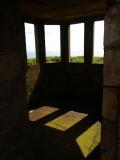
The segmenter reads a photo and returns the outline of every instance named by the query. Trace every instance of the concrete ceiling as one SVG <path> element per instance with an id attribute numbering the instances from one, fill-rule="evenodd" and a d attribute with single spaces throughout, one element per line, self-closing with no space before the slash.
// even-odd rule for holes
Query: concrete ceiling
<path id="1" fill-rule="evenodd" d="M 49 21 L 64 21 L 76 19 L 83 16 L 95 15 L 100 14 L 104 14 L 106 10 L 107 4 L 107 0 L 23 0 L 19 6 L 21 11 L 25 16 L 35 18 L 42 20 Z"/>

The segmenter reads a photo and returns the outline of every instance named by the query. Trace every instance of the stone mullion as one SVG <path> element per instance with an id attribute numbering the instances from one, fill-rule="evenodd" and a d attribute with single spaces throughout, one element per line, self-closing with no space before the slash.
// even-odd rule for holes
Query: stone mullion
<path id="1" fill-rule="evenodd" d="M 44 25 L 35 24 L 35 36 L 36 50 L 36 54 L 37 60 L 40 64 L 44 64 L 46 61 L 46 57 L 45 42 L 45 36 Z"/>
<path id="2" fill-rule="evenodd" d="M 70 59 L 69 55 L 70 57 L 70 45 L 69 47 L 70 39 L 70 26 L 67 24 L 62 25 L 60 27 L 61 41 L 61 63 L 64 63 L 65 64 L 69 62 L 69 57 Z"/>
<path id="3" fill-rule="evenodd" d="M 90 20 L 87 20 L 85 23 L 85 31 L 84 46 L 84 63 L 88 64 L 92 64 L 93 54 L 93 38 L 94 26 L 94 22 Z"/>

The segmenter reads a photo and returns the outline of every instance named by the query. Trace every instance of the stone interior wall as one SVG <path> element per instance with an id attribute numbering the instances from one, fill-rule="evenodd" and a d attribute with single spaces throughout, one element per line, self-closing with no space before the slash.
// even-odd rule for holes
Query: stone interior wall
<path id="1" fill-rule="evenodd" d="M 30 98 L 29 105 L 31 109 L 39 105 L 57 105 L 62 108 L 65 107 L 76 106 L 80 106 L 76 108 L 78 108 L 85 112 L 90 112 L 94 113 L 99 112 L 100 115 L 101 113 L 101 104 L 100 104 L 102 100 L 102 77 L 103 65 L 97 64 L 92 65 L 92 64 L 86 65 L 88 64 L 79 64 L 75 63 L 71 64 L 72 63 L 64 64 L 59 64 L 52 63 L 54 64 L 44 64 L 43 69 L 43 74 L 40 73 L 36 82 L 35 87 L 34 87 L 32 96 Z"/>
<path id="2" fill-rule="evenodd" d="M 117 157 L 119 160 L 120 156 L 120 136 L 119 137 L 118 144 L 118 150 Z M 119 122 L 118 127 L 119 125 L 118 134 L 118 135 L 120 135 L 120 115 L 119 116 Z"/>
<path id="3" fill-rule="evenodd" d="M 25 42 L 24 35 L 24 28 L 22 18 L 17 9 L 16 8 L 14 1 L 6 1 L 8 2 L 0 5 L 0 160 L 10 158 L 11 153 L 20 143 L 24 143 L 24 138 L 27 132 L 26 130 L 27 114 L 25 83 L 26 65 L 25 47 L 24 42 Z M 118 126 L 120 126 L 118 123 L 119 114 L 120 96 L 119 92 L 120 82 L 120 4 L 116 4 L 109 10 L 106 16 L 105 21 L 105 48 L 104 77 L 103 108 L 103 113 L 102 146 L 103 151 L 102 156 L 102 160 L 112 160 L 119 159 L 120 151 L 119 145 L 120 139 Z"/>
<path id="4" fill-rule="evenodd" d="M 16 147 L 19 143 L 23 143 L 24 138 L 27 119 L 27 112 L 26 99 L 25 82 L 26 66 L 25 45 L 24 28 L 24 24 L 22 18 L 17 9 L 16 5 L 14 1 L 9 1 L 1 3 L 0 4 L 0 160 L 8 158 L 6 157 L 8 156 L 10 160 L 10 154 Z"/>
<path id="5" fill-rule="evenodd" d="M 120 138 L 119 129 L 120 123 L 119 119 L 120 113 L 120 67 L 120 3 L 117 3 L 112 6 L 107 13 L 105 19 L 105 32 L 104 47 L 105 51 L 104 66 L 104 76 L 103 83 L 104 87 L 103 96 L 103 114 L 102 143 L 102 160 L 118 160 L 120 157 L 120 142 L 119 144 Z"/>

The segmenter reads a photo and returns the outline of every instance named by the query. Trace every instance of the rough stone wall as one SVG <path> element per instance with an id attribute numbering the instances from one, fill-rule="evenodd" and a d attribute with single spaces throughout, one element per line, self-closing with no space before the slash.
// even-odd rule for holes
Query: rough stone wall
<path id="1" fill-rule="evenodd" d="M 25 50 L 24 26 L 23 23 L 22 18 L 19 13 L 17 9 L 15 1 L 5 1 L 2 3 L 0 3 L 0 160 L 5 159 L 8 153 L 8 158 L 10 153 L 16 146 L 22 140 L 24 132 L 24 127 L 26 123 L 27 117 L 27 109 L 25 95 L 26 95 L 25 86 L 26 61 Z"/>
<path id="2" fill-rule="evenodd" d="M 118 149 L 117 158 L 120 159 L 120 114 L 119 117 L 119 128 L 118 133 L 119 137 L 118 144 Z"/>
<path id="3" fill-rule="evenodd" d="M 120 120 L 119 122 L 120 110 L 120 3 L 116 3 L 118 4 L 115 4 L 111 7 L 106 15 L 105 20 L 105 32 L 104 47 L 105 51 L 104 66 L 104 78 L 103 83 L 104 87 L 103 96 L 103 114 L 102 143 L 102 160 L 116 160 L 120 159 L 120 152 L 119 154 L 120 148 L 119 149 L 120 142 L 120 137 L 119 130 L 120 132 L 119 126 Z"/>

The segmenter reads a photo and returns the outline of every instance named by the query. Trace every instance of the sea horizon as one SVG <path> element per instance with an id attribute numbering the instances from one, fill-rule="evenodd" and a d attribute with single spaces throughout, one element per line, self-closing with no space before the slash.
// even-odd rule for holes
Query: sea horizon
<path id="1" fill-rule="evenodd" d="M 58 56 L 59 58 L 60 54 L 58 51 L 48 51 L 47 53 L 47 57 L 51 56 L 55 57 L 53 56 Z M 31 59 L 36 57 L 36 53 L 33 51 L 28 51 L 27 54 L 27 58 Z M 82 54 L 80 54 L 80 51 L 74 51 L 74 54 L 72 54 L 72 57 L 81 56 L 85 56 Z M 96 57 L 102 57 L 104 56 L 100 53 L 102 52 L 98 52 L 95 56 Z M 81 50 L 81 52 L 82 52 L 82 51 Z"/>

